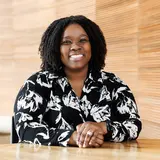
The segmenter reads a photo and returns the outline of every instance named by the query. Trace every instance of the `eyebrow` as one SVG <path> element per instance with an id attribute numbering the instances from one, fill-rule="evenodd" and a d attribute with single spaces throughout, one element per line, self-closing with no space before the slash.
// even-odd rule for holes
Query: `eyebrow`
<path id="1" fill-rule="evenodd" d="M 89 38 L 88 35 L 84 34 L 81 34 L 80 37 L 84 36 L 88 38 Z M 64 36 L 66 37 L 61 37 L 64 38 L 72 38 L 69 36 Z"/>

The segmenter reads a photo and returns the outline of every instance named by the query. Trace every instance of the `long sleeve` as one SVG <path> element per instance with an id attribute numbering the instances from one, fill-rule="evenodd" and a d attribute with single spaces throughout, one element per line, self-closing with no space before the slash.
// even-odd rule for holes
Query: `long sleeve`
<path id="1" fill-rule="evenodd" d="M 57 122 L 57 127 L 51 126 L 48 125 L 46 121 L 44 121 L 44 117 L 47 113 L 49 109 L 49 106 L 48 108 L 50 102 L 48 101 L 49 95 L 51 91 L 52 85 L 51 86 L 52 82 L 51 79 L 47 78 L 43 75 L 42 77 L 38 77 L 38 74 L 34 74 L 36 75 L 31 76 L 25 83 L 18 94 L 15 103 L 14 110 L 14 114 L 16 129 L 19 138 L 19 142 L 23 142 L 40 144 L 45 145 L 56 145 L 67 146 L 67 143 L 73 131 L 72 129 L 67 129 L 59 124 L 58 123 L 61 119 L 61 115 L 58 111 L 57 114 L 57 118 L 55 118 L 56 122 L 55 123 Z M 44 79 L 44 82 L 40 81 Z"/>
<path id="2" fill-rule="evenodd" d="M 114 76 L 113 77 L 111 81 L 114 87 L 111 93 L 112 97 L 111 108 L 111 116 L 109 120 L 108 119 L 107 124 L 109 131 L 109 132 L 105 137 L 106 139 L 117 142 L 121 142 L 127 140 L 134 140 L 138 137 L 141 130 L 142 126 L 140 119 L 140 117 L 138 113 L 138 109 L 133 95 L 130 90 L 128 86 L 123 83 L 118 77 Z"/>

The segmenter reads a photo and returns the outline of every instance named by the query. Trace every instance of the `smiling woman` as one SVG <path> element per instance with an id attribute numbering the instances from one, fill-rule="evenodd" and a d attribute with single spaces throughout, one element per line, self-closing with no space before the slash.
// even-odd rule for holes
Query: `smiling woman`
<path id="1" fill-rule="evenodd" d="M 62 36 L 62 42 L 60 48 L 61 56 L 61 60 L 64 65 L 64 68 L 65 72 L 71 72 L 68 70 L 78 70 L 79 73 L 81 69 L 82 73 L 84 69 L 86 72 L 88 69 L 88 64 L 91 58 L 91 45 L 89 41 L 89 38 L 87 34 L 83 28 L 80 25 L 76 24 L 70 24 L 70 25 L 66 27 Z"/>
<path id="2" fill-rule="evenodd" d="M 68 80 L 70 83 L 77 96 L 80 97 L 81 95 L 82 90 L 84 82 L 86 78 L 88 70 L 88 65 L 91 58 L 91 45 L 89 41 L 89 38 L 87 34 L 83 28 L 80 25 L 76 24 L 70 24 L 70 25 L 66 27 L 62 36 L 62 42 L 60 47 L 61 59 L 61 60 L 64 65 L 64 70 L 66 74 L 67 76 L 68 74 Z M 73 79 L 72 77 L 72 73 L 73 71 L 75 75 L 77 80 Z M 78 77 L 81 76 L 81 78 Z M 76 73 L 77 71 L 77 75 Z"/>
<path id="3" fill-rule="evenodd" d="M 50 24 L 50 25 L 44 33 L 42 37 L 39 49 L 40 55 L 42 60 L 41 71 L 34 74 L 27 80 L 19 92 L 15 102 L 14 113 L 15 111 L 15 120 L 16 130 L 19 138 L 19 142 L 35 143 L 45 145 L 58 145 L 65 146 L 72 145 L 82 147 L 100 147 L 106 141 L 111 141 L 120 142 L 128 140 L 133 140 L 138 137 L 141 130 L 141 123 L 136 103 L 132 93 L 129 88 L 125 83 L 112 73 L 101 71 L 105 65 L 106 47 L 106 43 L 103 34 L 98 25 L 87 18 L 83 16 L 73 16 L 59 19 Z"/>

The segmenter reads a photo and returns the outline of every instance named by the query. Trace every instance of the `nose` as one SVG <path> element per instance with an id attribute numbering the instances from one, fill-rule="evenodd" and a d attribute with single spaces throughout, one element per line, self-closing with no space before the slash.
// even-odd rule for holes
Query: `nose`
<path id="1" fill-rule="evenodd" d="M 74 43 L 74 45 L 73 43 L 70 49 L 72 51 L 74 51 L 81 50 L 81 46 L 77 44 Z"/>

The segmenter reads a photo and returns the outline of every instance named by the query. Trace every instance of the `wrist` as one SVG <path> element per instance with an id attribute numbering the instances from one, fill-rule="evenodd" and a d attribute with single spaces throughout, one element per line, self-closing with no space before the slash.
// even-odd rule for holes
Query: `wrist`
<path id="1" fill-rule="evenodd" d="M 74 131 L 71 136 L 68 142 L 68 145 L 77 146 L 76 140 L 77 136 L 77 131 Z"/>
<path id="2" fill-rule="evenodd" d="M 107 132 L 107 126 L 106 122 L 100 122 L 100 125 L 105 135 Z"/>
<path id="3" fill-rule="evenodd" d="M 110 120 L 106 120 L 106 124 L 107 132 L 112 132 L 112 128 L 111 121 Z"/>

